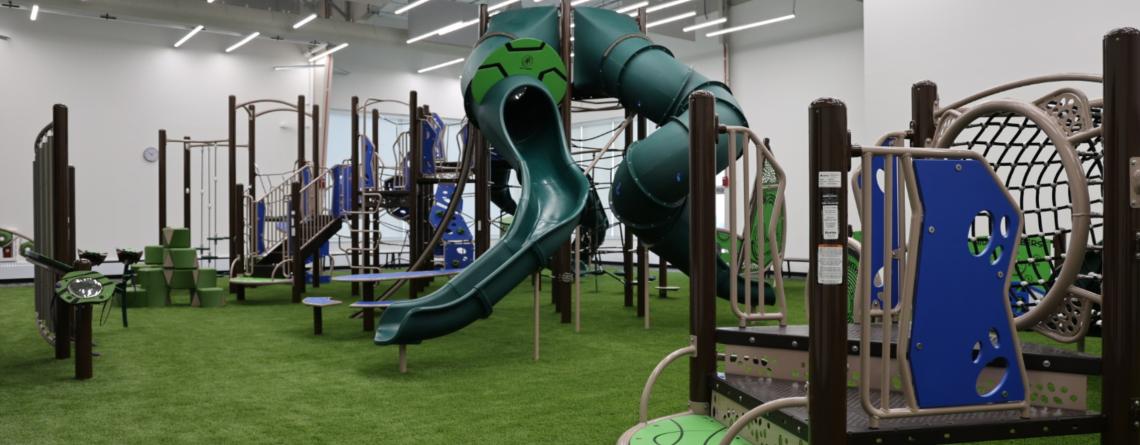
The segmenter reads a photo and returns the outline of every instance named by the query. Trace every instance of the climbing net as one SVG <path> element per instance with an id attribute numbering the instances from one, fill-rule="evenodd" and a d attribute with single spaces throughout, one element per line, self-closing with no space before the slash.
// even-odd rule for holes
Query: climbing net
<path id="1" fill-rule="evenodd" d="M 971 109 L 951 110 L 943 115 L 942 124 L 953 127 L 941 136 L 939 146 L 977 151 L 984 156 L 1022 210 L 1024 225 L 1019 247 L 1015 253 L 1009 298 L 1014 316 L 1025 320 L 1039 331 L 1059 341 L 1075 341 L 1083 337 L 1090 327 L 1094 298 L 1077 295 L 1070 285 L 1095 295 L 1100 293 L 1100 247 L 1102 240 L 1102 189 L 1103 153 L 1100 134 L 1100 106 L 1090 103 L 1078 90 L 1062 89 L 1030 104 L 1005 100 L 989 102 Z M 994 231 L 1012 229 L 984 214 L 979 214 L 969 228 L 967 246 L 975 255 L 984 251 Z M 1035 314 L 1036 310 L 1045 311 L 1049 315 Z"/>

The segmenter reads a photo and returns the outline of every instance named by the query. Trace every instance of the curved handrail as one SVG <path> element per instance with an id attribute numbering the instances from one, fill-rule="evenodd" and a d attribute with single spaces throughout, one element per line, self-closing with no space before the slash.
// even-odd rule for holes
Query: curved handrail
<path id="1" fill-rule="evenodd" d="M 1054 82 L 1073 81 L 1079 81 L 1097 83 L 1103 83 L 1102 76 L 1093 74 L 1075 73 L 1062 73 L 1032 77 L 995 86 L 966 97 L 943 107 L 939 107 L 934 113 L 936 117 L 947 111 L 956 109 L 983 98 L 1014 89 L 1037 84 Z"/>
<path id="2" fill-rule="evenodd" d="M 669 354 L 657 364 L 648 378 L 642 393 L 640 401 L 639 416 L 639 423 L 646 423 L 648 420 L 648 406 L 653 387 L 660 375 L 668 365 L 680 358 L 689 355 L 695 356 L 697 351 L 695 345 L 690 345 L 674 351 Z"/>
<path id="3" fill-rule="evenodd" d="M 261 111 L 257 111 L 252 117 L 254 118 L 262 116 L 268 114 L 279 112 L 288 112 L 293 113 L 297 112 L 295 106 L 293 109 L 283 108 L 277 108 L 269 109 Z M 313 118 L 312 112 L 304 112 L 305 116 L 309 118 Z"/>
<path id="4" fill-rule="evenodd" d="M 765 414 L 781 409 L 793 407 L 807 406 L 809 400 L 805 397 L 790 397 L 771 401 L 755 407 L 743 414 L 729 426 L 721 440 L 719 445 L 730 445 L 738 434 L 752 421 Z"/>
<path id="5" fill-rule="evenodd" d="M 287 107 L 292 107 L 295 112 L 297 105 L 283 100 L 275 99 L 256 99 L 235 105 L 235 109 L 243 108 L 260 103 L 271 103 L 283 105 Z"/>
<path id="6" fill-rule="evenodd" d="M 587 167 L 584 172 L 586 175 L 590 175 L 591 173 L 604 156 L 604 154 L 608 152 L 616 141 L 618 136 L 629 130 L 633 117 L 631 116 L 623 120 L 623 121 L 615 130 L 608 141 L 601 149 L 597 151 L 594 158 Z"/>

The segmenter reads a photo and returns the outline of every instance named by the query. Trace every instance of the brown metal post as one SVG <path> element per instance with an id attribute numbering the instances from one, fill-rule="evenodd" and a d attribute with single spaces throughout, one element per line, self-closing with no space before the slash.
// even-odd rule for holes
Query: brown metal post
<path id="1" fill-rule="evenodd" d="M 633 306 L 634 294 L 634 282 L 633 249 L 635 248 L 633 232 L 628 225 L 623 225 L 622 253 L 623 265 L 623 270 L 624 306 L 629 307 Z M 626 128 L 624 135 L 624 146 L 627 153 L 634 140 L 634 131 L 632 126 Z M 624 115 L 628 121 L 634 113 L 627 109 Z"/>
<path id="2" fill-rule="evenodd" d="M 233 262 L 241 254 L 235 246 L 235 236 L 238 231 L 238 220 L 241 216 L 238 201 L 241 195 L 237 193 L 236 148 L 236 96 L 230 95 L 227 102 L 228 130 L 228 146 L 227 155 L 228 165 L 227 186 L 226 190 L 229 194 L 229 217 L 228 230 L 229 240 L 227 249 L 230 263 L 239 270 L 232 271 L 233 276 L 241 273 L 241 262 Z M 231 293 L 239 292 L 240 286 L 230 284 L 229 289 Z M 243 299 L 239 293 L 239 300 Z"/>
<path id="3" fill-rule="evenodd" d="M 77 380 L 86 380 L 93 377 L 93 349 L 92 326 L 94 307 L 89 304 L 76 304 L 74 308 L 76 325 L 74 333 L 75 347 L 74 373 Z M 91 271 L 91 263 L 84 259 L 73 263 L 74 270 Z"/>
<path id="4" fill-rule="evenodd" d="M 52 256 L 55 260 L 69 264 L 74 261 L 75 251 L 69 247 L 73 244 L 72 217 L 71 212 L 72 186 L 69 170 L 69 145 L 68 108 L 60 103 L 53 106 L 52 171 L 51 175 L 53 184 L 52 211 L 53 218 L 51 235 L 54 240 Z M 56 308 L 54 325 L 56 334 L 55 343 L 55 358 L 60 359 L 70 358 L 71 344 L 73 306 L 56 299 Z M 57 275 L 52 281 L 59 280 Z"/>
<path id="5" fill-rule="evenodd" d="M 645 313 L 645 299 L 641 297 L 647 292 L 648 278 L 646 265 L 648 261 L 648 249 L 639 237 L 636 241 L 636 262 L 637 266 L 635 272 L 635 289 L 636 311 L 637 318 L 644 317 Z"/>
<path id="6" fill-rule="evenodd" d="M 489 147 L 480 130 L 469 124 L 468 149 L 475 150 L 474 155 L 475 220 L 475 258 L 481 257 L 490 247 L 491 220 L 490 199 L 490 154 Z M 488 6 L 484 3 L 479 6 L 479 36 L 485 35 L 489 19 Z"/>
<path id="7" fill-rule="evenodd" d="M 422 175 L 422 131 L 420 125 L 421 119 L 417 92 L 413 90 L 410 94 L 409 101 L 409 117 L 410 121 L 409 130 L 409 177 L 405 178 L 409 185 L 409 233 L 410 244 L 409 255 L 410 261 L 414 261 L 422 252 L 423 244 L 421 231 L 423 219 L 426 219 L 426 215 L 421 214 L 421 207 L 420 203 L 422 199 L 420 179 Z M 413 279 L 409 284 L 409 298 L 416 298 L 420 289 L 421 282 Z"/>
<path id="8" fill-rule="evenodd" d="M 183 170 L 182 168 L 183 178 L 182 191 L 183 197 L 182 201 L 183 225 L 184 228 L 191 229 L 191 158 L 190 137 L 186 136 L 183 141 Z"/>
<path id="9" fill-rule="evenodd" d="M 293 279 L 292 294 L 292 303 L 300 303 L 305 290 L 304 267 L 305 260 L 301 255 L 301 245 L 303 241 L 301 237 L 302 212 L 301 205 L 301 190 L 302 186 L 299 181 L 293 181 L 290 186 L 290 225 L 287 243 L 290 254 Z"/>
<path id="10" fill-rule="evenodd" d="M 912 103 L 911 107 L 912 113 L 910 143 L 911 147 L 928 147 L 934 137 L 936 123 L 934 114 L 937 106 L 938 98 L 937 86 L 933 81 L 925 80 L 913 84 L 911 89 Z"/>
<path id="11" fill-rule="evenodd" d="M 809 334 L 810 338 L 808 368 L 810 435 L 812 442 L 840 445 L 846 444 L 846 344 L 847 336 L 846 313 L 846 240 L 848 236 L 847 219 L 847 173 L 849 169 L 849 145 L 845 103 L 835 99 L 818 99 L 812 103 L 809 112 L 809 225 L 809 271 L 808 278 Z M 838 213 L 838 222 L 826 223 L 821 216 L 833 212 Z"/>
<path id="12" fill-rule="evenodd" d="M 1140 443 L 1140 354 L 1140 299 L 1135 291 L 1140 288 L 1140 201 L 1135 197 L 1140 181 L 1140 67 L 1140 31 L 1133 28 L 1122 28 L 1109 32 L 1104 39 L 1104 167 L 1103 320 L 1103 352 L 1102 411 L 1106 416 L 1105 429 L 1101 436 L 1101 443 L 1107 445 Z"/>
<path id="13" fill-rule="evenodd" d="M 166 227 L 167 221 L 167 160 L 166 156 L 167 146 L 167 135 L 166 130 L 160 128 L 159 132 L 158 155 L 158 228 L 159 238 L 160 242 L 162 238 L 162 230 Z"/>
<path id="14" fill-rule="evenodd" d="M 247 109 L 248 114 L 247 127 L 247 178 L 249 195 L 257 199 L 256 162 L 256 107 L 250 104 Z"/>
<path id="15" fill-rule="evenodd" d="M 372 251 L 372 257 L 371 264 L 378 266 L 382 264 L 381 260 L 381 256 L 379 248 L 380 242 L 380 219 L 378 214 L 373 219 L 371 229 L 376 239 L 377 248 Z M 380 113 L 378 109 L 372 109 L 372 141 L 374 147 L 378 147 L 379 139 Z M 383 185 L 378 183 L 373 186 L 379 189 Z M 375 182 L 379 182 L 381 178 L 376 174 Z M 374 205 L 379 205 L 379 202 Z"/>
<path id="16" fill-rule="evenodd" d="M 362 245 L 369 248 L 374 246 L 372 238 L 373 238 L 371 230 L 373 223 L 373 215 L 368 211 L 371 211 L 371 205 L 368 197 L 362 194 L 360 206 L 365 212 L 361 217 L 361 224 L 364 229 L 361 234 L 361 239 Z M 375 292 L 375 287 L 374 283 L 368 282 L 362 283 L 363 300 L 370 301 L 374 300 Z M 362 251 L 362 255 L 361 262 L 364 267 L 374 266 L 374 256 L 367 252 Z M 365 165 L 362 174 L 365 177 L 373 171 L 371 166 Z M 364 118 L 362 113 L 353 113 L 353 120 Z M 366 150 L 368 145 L 363 143 L 360 144 L 361 150 Z M 365 311 L 366 316 L 371 315 L 371 311 Z M 376 139 L 374 136 L 371 141 L 376 145 Z M 367 325 L 368 318 L 366 317 L 365 323 Z M 367 156 L 363 156 L 362 159 L 367 159 Z M 365 330 L 369 330 L 366 326 Z"/>
<path id="17" fill-rule="evenodd" d="M 313 176 L 314 180 L 317 178 L 321 171 L 322 160 L 320 154 L 322 136 L 320 122 L 320 106 L 314 103 L 312 106 L 312 149 L 311 147 Z M 315 289 L 320 287 L 322 259 L 319 247 L 312 257 L 312 285 Z M 317 206 L 319 200 L 323 199 L 323 196 L 314 196 L 314 201 L 312 204 L 315 214 L 320 213 Z M 325 185 L 331 188 L 331 183 Z"/>
<path id="18" fill-rule="evenodd" d="M 556 303 L 555 308 L 561 315 L 560 319 L 561 323 L 568 323 L 572 322 L 571 311 L 571 289 L 573 270 L 571 263 L 572 249 L 571 241 L 567 240 L 556 252 L 551 265 L 552 273 L 552 292 Z M 560 33 L 560 52 L 564 65 L 567 69 L 567 73 L 573 73 L 572 65 L 570 37 L 572 33 L 571 23 L 572 11 L 571 0 L 561 0 Z M 571 139 L 571 124 L 572 78 L 567 83 L 567 90 L 560 105 L 564 137 L 568 144 Z"/>
<path id="19" fill-rule="evenodd" d="M 715 209 L 716 148 L 718 125 L 715 113 L 715 97 L 710 93 L 698 90 L 689 97 L 690 113 L 689 119 L 690 137 L 689 164 L 690 222 L 689 234 L 690 241 L 690 335 L 697 352 L 689 361 L 689 393 L 690 407 L 697 415 L 710 413 L 711 390 L 708 385 L 708 377 L 716 371 L 716 278 L 715 261 L 717 257 L 715 237 L 716 224 Z"/>
<path id="20" fill-rule="evenodd" d="M 242 219 L 243 198 L 245 195 L 245 190 L 244 186 L 240 184 L 235 184 L 231 190 L 230 203 L 231 201 L 231 212 L 236 213 L 235 230 L 230 235 L 231 245 L 233 249 L 230 254 L 232 264 L 235 269 L 234 275 L 239 276 L 245 272 L 243 261 L 234 262 L 233 259 L 241 256 L 244 250 L 244 228 L 241 223 Z M 235 293 L 238 301 L 244 301 L 245 297 L 245 290 L 244 286 L 236 285 L 231 285 L 231 292 Z"/>
<path id="21" fill-rule="evenodd" d="M 301 168 L 306 165 L 305 156 L 305 126 L 306 112 L 305 98 L 303 95 L 299 95 L 297 105 L 297 167 Z"/>
<path id="22" fill-rule="evenodd" d="M 663 299 L 667 297 L 668 292 L 666 288 L 668 284 L 667 276 L 668 272 L 668 265 L 664 258 L 658 256 L 658 274 L 657 283 L 659 291 L 658 296 Z"/>
<path id="23" fill-rule="evenodd" d="M 352 170 L 350 200 L 349 208 L 350 212 L 350 244 L 351 248 L 350 257 L 350 273 L 355 274 L 359 272 L 360 258 L 359 253 L 360 243 L 358 231 L 360 224 L 359 216 L 356 212 L 359 208 L 358 204 L 361 172 L 360 151 L 360 133 L 358 117 L 359 97 L 353 96 L 351 100 L 350 116 L 351 120 L 351 162 Z M 351 292 L 354 297 L 359 297 L 360 293 L 359 284 L 354 282 L 351 286 Z"/>

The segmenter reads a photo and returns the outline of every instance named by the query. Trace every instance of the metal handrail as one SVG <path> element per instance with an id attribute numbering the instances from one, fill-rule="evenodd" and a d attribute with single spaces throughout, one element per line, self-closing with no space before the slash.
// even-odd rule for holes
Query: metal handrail
<path id="1" fill-rule="evenodd" d="M 643 424 L 648 422 L 648 406 L 653 387 L 660 375 L 668 365 L 680 358 L 686 356 L 691 355 L 695 357 L 697 350 L 695 345 L 690 345 L 674 351 L 669 354 L 657 364 L 651 373 L 645 385 L 640 399 L 639 418 L 639 423 Z"/>
<path id="2" fill-rule="evenodd" d="M 728 427 L 721 440 L 719 445 L 730 445 L 738 434 L 744 430 L 750 422 L 761 416 L 771 412 L 787 408 L 805 406 L 809 405 L 807 397 L 789 397 L 775 400 L 765 403 L 751 409 L 743 414 Z"/>

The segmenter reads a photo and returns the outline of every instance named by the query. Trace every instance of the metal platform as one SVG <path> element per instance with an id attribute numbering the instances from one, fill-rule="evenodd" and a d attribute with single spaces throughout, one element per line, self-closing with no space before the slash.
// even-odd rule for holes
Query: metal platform
<path id="1" fill-rule="evenodd" d="M 1021 418 L 1019 410 L 914 417 L 897 419 L 882 419 L 880 429 L 869 429 L 869 417 L 861 404 L 857 388 L 847 388 L 847 433 L 850 444 L 932 444 L 1006 440 L 1041 437 L 1099 433 L 1103 425 L 1103 416 L 1097 412 L 1037 408 L 1031 409 L 1029 418 Z M 777 379 L 754 378 L 734 375 L 720 375 L 711 378 L 710 386 L 714 392 L 748 409 L 779 398 L 805 396 L 808 390 L 804 383 Z M 791 408 L 772 413 L 767 420 L 807 441 L 808 437 L 808 417 L 806 408 Z M 901 393 L 892 393 L 891 404 L 898 407 L 905 406 Z"/>
<path id="2" fill-rule="evenodd" d="M 807 325 L 793 325 L 782 328 L 777 326 L 755 326 L 742 329 L 737 327 L 722 327 L 717 329 L 716 336 L 718 343 L 723 344 L 807 351 L 809 342 Z M 1021 346 L 1026 370 L 1087 375 L 1101 375 L 1101 359 L 1097 356 L 1058 348 L 1050 346 L 1023 342 Z M 861 327 L 857 325 L 848 325 L 848 340 L 847 351 L 854 356 L 858 354 Z M 874 340 L 871 344 L 871 354 L 875 357 L 882 357 L 882 345 Z M 895 344 L 899 330 L 897 326 L 892 330 L 891 359 L 896 357 Z M 872 326 L 872 338 L 881 338 L 881 326 Z"/>

